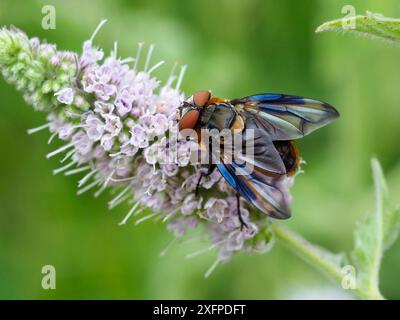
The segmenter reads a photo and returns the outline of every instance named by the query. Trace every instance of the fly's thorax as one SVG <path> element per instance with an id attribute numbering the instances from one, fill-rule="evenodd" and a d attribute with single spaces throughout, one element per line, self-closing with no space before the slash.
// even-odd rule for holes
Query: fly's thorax
<path id="1" fill-rule="evenodd" d="M 216 129 L 220 131 L 224 129 L 230 129 L 236 118 L 236 112 L 234 108 L 231 104 L 222 103 L 220 104 L 211 104 L 204 107 L 202 111 L 200 120 L 201 126 L 207 129 Z"/>
<path id="2" fill-rule="evenodd" d="M 206 126 L 210 119 L 214 111 L 216 106 L 215 104 L 205 106 L 201 111 L 200 122 L 201 127 L 206 127 Z"/>

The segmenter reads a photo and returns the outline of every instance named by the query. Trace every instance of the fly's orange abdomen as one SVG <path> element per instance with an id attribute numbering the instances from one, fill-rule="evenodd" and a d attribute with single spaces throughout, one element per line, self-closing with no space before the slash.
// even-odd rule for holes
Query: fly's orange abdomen
<path id="1" fill-rule="evenodd" d="M 296 173 L 300 163 L 300 155 L 298 150 L 294 142 L 292 141 L 274 141 L 273 143 L 285 165 L 286 171 L 287 176 L 292 176 Z"/>

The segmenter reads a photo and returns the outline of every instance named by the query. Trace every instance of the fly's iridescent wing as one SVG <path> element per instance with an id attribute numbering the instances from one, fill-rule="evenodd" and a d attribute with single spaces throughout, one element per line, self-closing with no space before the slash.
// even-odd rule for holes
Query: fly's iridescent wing
<path id="1" fill-rule="evenodd" d="M 244 198 L 260 210 L 265 213 L 274 218 L 281 219 L 286 219 L 290 217 L 290 197 L 288 187 L 289 178 L 285 176 L 286 172 L 285 165 L 282 160 L 271 139 L 266 132 L 255 125 L 254 119 L 246 119 L 246 129 L 240 137 L 242 140 L 242 147 L 240 151 L 235 148 L 225 148 L 219 153 L 213 153 L 213 158 L 217 157 L 220 161 L 217 162 L 217 167 L 221 174 L 234 189 Z"/>
<path id="2" fill-rule="evenodd" d="M 277 178 L 271 177 L 256 168 L 252 173 L 248 173 L 244 170 L 234 161 L 230 164 L 224 163 L 217 164 L 218 169 L 222 175 L 237 192 L 245 199 L 261 211 L 274 218 L 279 219 L 286 219 L 291 216 L 290 207 L 290 196 L 288 188 L 290 178 L 283 176 Z M 242 171 L 239 175 L 238 171 Z"/>
<path id="3" fill-rule="evenodd" d="M 282 140 L 291 140 L 300 138 L 329 123 L 339 117 L 338 111 L 333 107 L 325 102 L 301 97 L 279 94 L 259 94 L 239 99 L 235 99 L 229 102 L 234 105 L 237 112 L 245 118 L 252 118 L 256 120 L 257 126 L 266 131 L 273 141 Z"/>

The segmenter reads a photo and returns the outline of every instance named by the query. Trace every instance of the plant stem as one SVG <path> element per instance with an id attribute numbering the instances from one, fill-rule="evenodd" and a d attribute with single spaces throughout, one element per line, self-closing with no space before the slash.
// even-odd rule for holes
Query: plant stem
<path id="1" fill-rule="evenodd" d="M 306 261 L 312 265 L 317 267 L 338 281 L 342 281 L 343 275 L 340 269 L 330 261 L 326 260 L 316 248 L 301 236 L 285 226 L 279 223 L 273 223 L 273 229 L 275 234 L 278 240 L 282 243 L 289 249 Z"/>
<path id="2" fill-rule="evenodd" d="M 309 264 L 340 283 L 342 282 L 344 275 L 339 265 L 335 264 L 332 259 L 328 259 L 327 255 L 334 255 L 329 252 L 310 243 L 297 233 L 280 223 L 272 223 L 272 228 L 277 239 L 279 241 L 295 254 L 305 261 Z M 362 299 L 376 299 L 381 300 L 385 298 L 379 293 L 367 293 L 357 288 L 351 291 L 353 294 Z"/>

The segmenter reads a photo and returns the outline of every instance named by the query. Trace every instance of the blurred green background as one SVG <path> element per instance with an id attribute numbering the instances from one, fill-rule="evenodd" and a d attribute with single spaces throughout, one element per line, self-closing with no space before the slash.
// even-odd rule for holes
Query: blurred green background
<path id="1" fill-rule="evenodd" d="M 0 0 L 0 25 L 15 25 L 28 33 L 58 44 L 58 48 L 80 51 L 83 40 L 88 39 L 102 17 L 109 21 L 96 38 L 96 42 L 109 52 L 115 40 L 119 41 L 120 53 L 124 56 L 134 55 L 137 42 L 156 43 L 155 60 L 165 59 L 167 63 L 157 75 L 164 80 L 174 62 L 189 65 L 182 89 L 187 93 L 203 88 L 212 88 L 214 95 L 232 98 L 263 92 L 272 92 L 302 95 L 324 100 L 336 106 L 341 113 L 341 120 L 298 142 L 302 155 L 307 162 L 293 189 L 293 218 L 286 223 L 312 241 L 335 251 L 350 250 L 352 246 L 352 231 L 357 220 L 374 208 L 369 158 L 376 156 L 382 161 L 394 199 L 400 192 L 400 150 L 398 140 L 400 133 L 400 50 L 378 42 L 335 34 L 314 34 L 315 28 L 324 21 L 340 17 L 343 4 L 353 4 L 359 14 L 368 10 L 400 18 L 400 6 L 397 0 L 373 1 L 272 0 L 258 1 L 207 0 L 191 1 L 134 1 L 128 0 L 98 1 L 28 1 Z M 90 194 L 76 197 L 76 177 L 53 176 L 51 170 L 60 166 L 56 159 L 46 160 L 44 155 L 56 147 L 45 144 L 49 135 L 43 132 L 29 137 L 26 130 L 44 123 L 44 115 L 33 111 L 13 88 L 0 79 L 0 298 L 81 299 L 111 298 L 130 299 L 250 299 L 340 297 L 345 299 L 346 293 L 278 244 L 268 255 L 239 254 L 228 264 L 219 267 L 209 279 L 204 279 L 204 273 L 215 258 L 214 252 L 189 260 L 184 254 L 205 246 L 204 242 L 194 241 L 175 246 L 163 257 L 158 256 L 171 239 L 163 224 L 146 223 L 135 227 L 132 221 L 123 227 L 117 226 L 128 209 L 120 207 L 109 212 L 106 206 L 107 195 L 95 200 Z M 386 254 L 382 268 L 382 292 L 388 298 L 400 298 L 400 240 Z M 41 289 L 41 267 L 47 264 L 55 265 L 57 272 L 57 290 Z M 57 15 L 57 30 L 42 30 L 41 25 L 41 8 L 47 4 L 54 4 Z"/>

